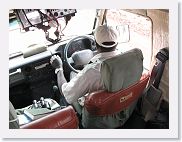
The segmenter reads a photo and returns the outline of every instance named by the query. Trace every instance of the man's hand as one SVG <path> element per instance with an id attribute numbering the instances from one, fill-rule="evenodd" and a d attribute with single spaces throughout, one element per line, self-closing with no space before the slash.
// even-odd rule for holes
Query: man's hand
<path id="1" fill-rule="evenodd" d="M 62 62 L 61 58 L 57 55 L 53 55 L 50 60 L 50 62 L 53 68 L 58 69 L 58 68 L 62 69 L 63 67 L 62 66 Z"/>

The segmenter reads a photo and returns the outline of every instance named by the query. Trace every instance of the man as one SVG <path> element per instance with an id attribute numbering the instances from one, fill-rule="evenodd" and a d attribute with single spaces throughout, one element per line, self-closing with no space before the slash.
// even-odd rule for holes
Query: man
<path id="1" fill-rule="evenodd" d="M 102 61 L 115 56 L 119 54 L 120 53 L 115 50 L 118 44 L 117 39 L 118 37 L 117 32 L 113 27 L 105 25 L 102 25 L 97 28 L 94 33 L 98 54 L 94 56 L 91 60 L 90 64 L 86 65 L 83 70 L 78 73 L 75 77 L 68 82 L 66 80 L 63 73 L 62 61 L 60 57 L 55 55 L 51 58 L 50 62 L 55 69 L 55 71 L 57 74 L 57 78 L 58 86 L 62 94 L 65 98 L 68 104 L 72 104 L 78 100 L 79 98 L 84 96 L 88 93 L 99 90 L 103 90 L 105 88 L 101 79 L 100 68 Z M 83 102 L 84 101 L 80 102 L 83 103 Z"/>

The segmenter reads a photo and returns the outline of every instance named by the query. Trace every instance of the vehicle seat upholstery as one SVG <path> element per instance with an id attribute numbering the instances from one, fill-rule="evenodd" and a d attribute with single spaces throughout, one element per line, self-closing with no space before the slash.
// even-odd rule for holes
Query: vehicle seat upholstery
<path id="1" fill-rule="evenodd" d="M 12 129 L 19 129 L 19 123 L 15 109 L 11 102 L 9 100 L 9 128 Z"/>
<path id="2" fill-rule="evenodd" d="M 78 120 L 76 113 L 72 106 L 69 106 L 65 108 L 53 113 L 41 118 L 31 122 L 20 127 L 23 129 L 77 129 L 79 127 Z"/>
<path id="3" fill-rule="evenodd" d="M 106 90 L 101 90 L 88 94 L 86 97 L 83 109 L 82 110 L 82 124 L 84 128 L 116 128 L 121 126 L 127 121 L 129 117 L 132 113 L 136 105 L 137 101 L 139 97 L 142 93 L 145 88 L 149 78 L 149 74 L 142 77 L 143 67 L 143 56 L 141 50 L 137 49 L 133 49 L 120 55 L 106 60 L 101 64 L 101 77 L 104 84 Z"/>
<path id="4" fill-rule="evenodd" d="M 104 84 L 104 86 L 108 92 L 115 92 L 125 88 L 137 82 L 140 78 L 142 74 L 143 70 L 143 55 L 141 50 L 136 48 L 131 50 L 130 50 L 122 54 L 106 60 L 101 64 L 101 77 Z"/>

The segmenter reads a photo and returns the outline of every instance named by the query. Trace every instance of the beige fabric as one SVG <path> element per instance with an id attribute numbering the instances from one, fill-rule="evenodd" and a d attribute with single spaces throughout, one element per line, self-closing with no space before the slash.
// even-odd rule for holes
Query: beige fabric
<path id="1" fill-rule="evenodd" d="M 118 41 L 117 42 L 118 38 L 118 34 L 117 30 L 113 27 L 111 26 L 104 25 L 97 27 L 97 29 L 95 31 L 94 35 L 97 43 L 101 46 L 106 48 L 110 48 L 116 45 L 117 45 Z M 105 42 L 114 42 L 114 44 L 112 45 L 106 45 L 102 44 Z"/>
<path id="2" fill-rule="evenodd" d="M 101 65 L 101 77 L 105 87 L 107 91 L 111 92 L 115 92 L 127 87 L 132 84 L 136 83 L 140 78 L 142 74 L 143 70 L 143 57 L 142 53 L 140 49 L 133 49 L 129 51 L 115 57 L 105 60 Z"/>
<path id="3" fill-rule="evenodd" d="M 93 63 L 86 65 L 82 71 L 81 71 L 67 83 L 64 83 L 62 86 L 62 91 L 68 103 L 71 104 L 74 102 L 76 102 L 79 98 L 84 96 L 88 93 L 99 90 L 103 90 L 104 88 L 103 84 L 101 80 L 100 68 L 102 60 L 108 59 L 117 55 L 120 54 L 120 53 L 116 51 L 114 51 L 110 52 L 100 53 L 94 56 L 91 60 Z"/>
<path id="4" fill-rule="evenodd" d="M 105 129 L 103 128 L 109 129 L 116 128 L 121 126 L 128 120 L 132 113 L 135 108 L 137 101 L 137 100 L 131 104 L 131 106 L 117 113 L 111 114 L 113 115 L 99 116 L 95 116 L 88 113 L 88 112 L 84 107 L 82 110 L 82 125 L 84 128 L 95 129 Z"/>

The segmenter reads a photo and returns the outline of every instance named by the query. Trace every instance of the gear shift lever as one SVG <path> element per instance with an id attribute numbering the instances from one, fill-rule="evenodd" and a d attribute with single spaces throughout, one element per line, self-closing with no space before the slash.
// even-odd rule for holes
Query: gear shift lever
<path id="1" fill-rule="evenodd" d="M 38 108 L 37 100 L 33 100 L 33 106 L 34 108 Z"/>
<path id="2" fill-rule="evenodd" d="M 44 98 L 42 96 L 40 99 L 41 106 L 42 108 L 46 108 L 46 104 Z"/>
<path id="3" fill-rule="evenodd" d="M 55 99 L 57 103 L 60 103 L 60 98 L 59 89 L 57 85 L 54 85 L 53 88 L 54 95 L 54 99 Z"/>

